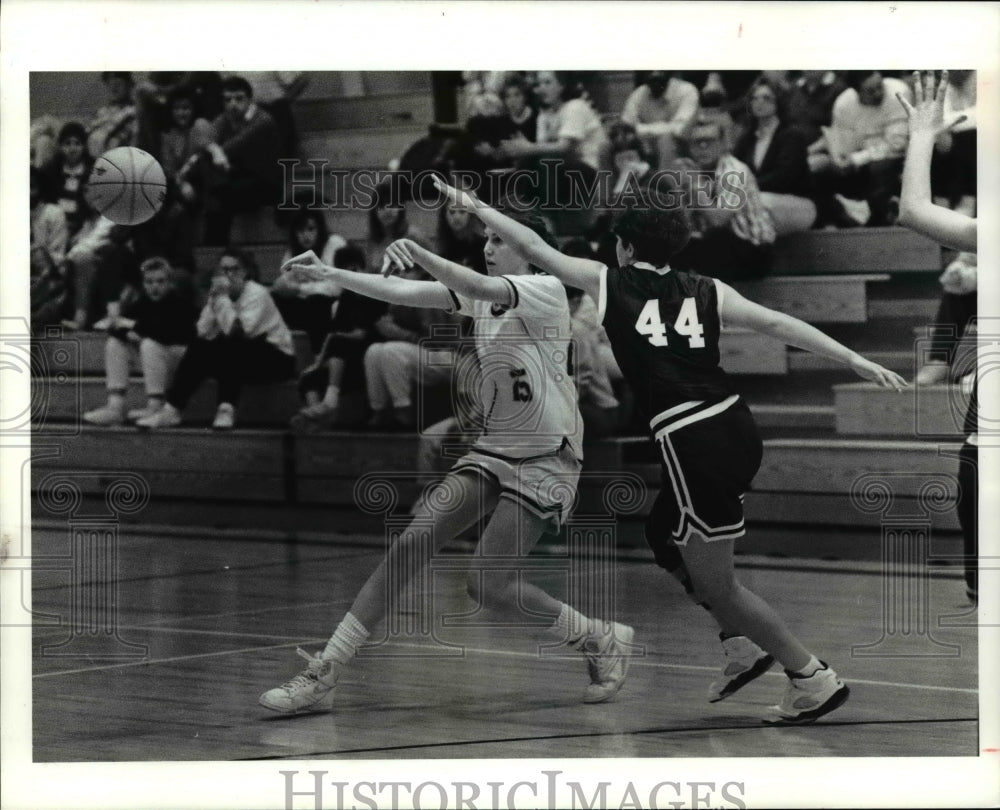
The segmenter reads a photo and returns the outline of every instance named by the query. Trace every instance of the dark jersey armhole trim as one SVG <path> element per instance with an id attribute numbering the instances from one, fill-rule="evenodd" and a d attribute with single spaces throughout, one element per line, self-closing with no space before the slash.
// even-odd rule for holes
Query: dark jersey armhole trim
<path id="1" fill-rule="evenodd" d="M 461 309 L 461 303 L 458 298 L 455 292 L 449 288 L 447 288 L 449 294 L 453 303 L 453 312 L 459 312 Z"/>
<path id="2" fill-rule="evenodd" d="M 516 309 L 519 303 L 519 294 L 516 286 L 513 281 L 505 276 L 501 276 L 499 277 L 510 286 L 512 297 L 512 301 L 510 305 L 510 309 Z"/>

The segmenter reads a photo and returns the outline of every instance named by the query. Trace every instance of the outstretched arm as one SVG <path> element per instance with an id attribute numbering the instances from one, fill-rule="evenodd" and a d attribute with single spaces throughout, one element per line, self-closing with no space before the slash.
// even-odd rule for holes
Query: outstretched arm
<path id="1" fill-rule="evenodd" d="M 977 251 L 977 224 L 975 219 L 932 203 L 930 169 L 935 140 L 938 135 L 964 120 L 964 115 L 945 125 L 944 118 L 944 100 L 948 85 L 948 71 L 942 71 L 940 81 L 935 88 L 933 76 L 928 77 L 926 89 L 920 72 L 915 72 L 915 104 L 911 105 L 901 95 L 897 97 L 909 117 L 910 130 L 902 181 L 899 223 L 946 246 L 968 251 Z"/>
<path id="2" fill-rule="evenodd" d="M 386 249 L 382 271 L 383 275 L 388 275 L 394 265 L 402 269 L 419 265 L 449 289 L 469 298 L 499 303 L 509 305 L 513 303 L 511 284 L 499 277 L 485 276 L 459 264 L 443 259 L 412 240 L 403 238 L 395 241 Z"/>
<path id="3" fill-rule="evenodd" d="M 868 360 L 812 326 L 796 318 L 749 301 L 727 284 L 716 281 L 721 295 L 721 316 L 724 324 L 746 328 L 769 335 L 788 344 L 834 360 L 849 366 L 857 374 L 882 386 L 900 391 L 907 385 L 904 379 L 896 373 Z"/>
<path id="4" fill-rule="evenodd" d="M 452 309 L 453 302 L 450 294 L 445 286 L 437 282 L 408 280 L 394 277 L 384 278 L 378 275 L 349 271 L 323 264 L 312 250 L 290 259 L 283 264 L 281 269 L 294 274 L 294 278 L 301 281 L 311 281 L 332 280 L 346 288 L 362 295 L 391 303 L 425 308 Z"/>
<path id="5" fill-rule="evenodd" d="M 445 194 L 453 205 L 465 207 L 479 217 L 481 221 L 534 266 L 551 274 L 567 285 L 582 289 L 595 300 L 599 297 L 600 275 L 605 266 L 600 262 L 565 255 L 545 242 L 541 237 L 529 228 L 500 213 L 472 195 L 446 184 L 435 176 L 434 182 L 439 191 Z"/>

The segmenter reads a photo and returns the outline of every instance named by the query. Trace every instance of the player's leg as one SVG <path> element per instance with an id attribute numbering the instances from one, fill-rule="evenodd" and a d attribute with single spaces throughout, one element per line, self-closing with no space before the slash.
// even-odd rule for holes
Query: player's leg
<path id="1" fill-rule="evenodd" d="M 402 589 L 428 560 L 419 558 L 427 551 L 436 551 L 494 507 L 498 493 L 490 484 L 484 484 L 474 472 L 451 473 L 429 493 L 415 512 L 413 523 L 401 533 L 359 591 L 350 608 L 335 630 L 322 652 L 312 656 L 300 650 L 299 654 L 309 661 L 308 668 L 282 685 L 263 694 L 260 698 L 261 705 L 278 712 L 291 713 L 314 710 L 331 692 L 340 674 L 370 635 L 370 629 L 385 616 L 389 600 L 389 587 Z M 432 532 L 429 545 L 415 535 L 426 530 Z"/>
<path id="2" fill-rule="evenodd" d="M 707 540 L 701 533 L 692 531 L 681 552 L 696 593 L 701 600 L 709 604 L 712 611 L 721 621 L 740 628 L 749 639 L 771 654 L 782 664 L 789 678 L 789 688 L 782 703 L 775 708 L 774 722 L 810 722 L 840 706 L 847 698 L 849 690 L 830 667 L 810 653 L 792 633 L 778 614 L 760 597 L 744 587 L 735 577 L 732 539 Z"/>
<path id="3" fill-rule="evenodd" d="M 543 617 L 551 621 L 547 632 L 558 640 L 581 652 L 586 660 L 592 680 L 582 700 L 591 703 L 606 702 L 615 697 L 624 684 L 629 662 L 629 647 L 634 636 L 633 628 L 603 618 L 586 616 L 523 578 L 518 570 L 503 569 L 494 571 L 471 572 L 468 583 L 469 595 L 487 610 L 510 616 Z M 511 498 L 505 497 L 500 499 L 480 542 L 480 550 L 484 557 L 511 558 L 524 557 L 532 550 L 551 523 L 552 515 L 541 516 Z"/>

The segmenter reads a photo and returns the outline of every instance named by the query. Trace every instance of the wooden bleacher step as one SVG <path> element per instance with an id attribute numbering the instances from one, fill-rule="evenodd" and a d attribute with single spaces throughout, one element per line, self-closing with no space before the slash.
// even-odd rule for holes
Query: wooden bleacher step
<path id="1" fill-rule="evenodd" d="M 873 227 L 836 230 L 813 230 L 784 236 L 775 242 L 772 275 L 798 275 L 914 272 L 918 271 L 941 272 L 941 248 L 933 241 L 902 227 Z"/>
<path id="2" fill-rule="evenodd" d="M 723 330 L 719 340 L 720 364 L 728 374 L 766 374 L 783 375 L 788 373 L 788 351 L 786 345 L 781 341 L 766 335 L 749 330 L 736 328 Z"/>
<path id="3" fill-rule="evenodd" d="M 812 323 L 865 323 L 869 317 L 869 307 L 867 288 L 868 283 L 889 281 L 890 276 L 886 274 L 855 274 L 853 275 L 791 277 L 769 278 L 761 281 L 740 283 L 733 286 L 751 301 Z"/>
<path id="4" fill-rule="evenodd" d="M 834 385 L 833 389 L 837 434 L 845 435 L 889 436 L 922 439 L 956 438 L 962 435 L 963 422 L 969 399 L 958 384 L 914 385 L 901 392 L 881 388 L 873 383 L 863 382 Z"/>

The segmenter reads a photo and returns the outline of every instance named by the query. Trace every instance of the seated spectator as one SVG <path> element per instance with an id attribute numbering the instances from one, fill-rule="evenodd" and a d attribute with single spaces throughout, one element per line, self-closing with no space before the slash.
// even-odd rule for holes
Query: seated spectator
<path id="1" fill-rule="evenodd" d="M 345 290 L 341 294 L 330 332 L 315 360 L 299 377 L 299 392 L 305 405 L 291 420 L 292 429 L 308 432 L 345 423 L 346 419 L 341 405 L 342 394 L 364 393 L 365 385 L 363 358 L 368 347 L 379 338 L 375 324 L 386 312 L 386 303 Z M 334 257 L 334 266 L 355 272 L 367 272 L 368 266 L 365 252 L 352 244 L 338 250 Z"/>
<path id="2" fill-rule="evenodd" d="M 466 210 L 445 204 L 439 211 L 436 243 L 438 255 L 449 260 L 476 270 L 484 274 L 487 272 L 483 250 L 486 242 L 483 228 L 479 219 Z"/>
<path id="3" fill-rule="evenodd" d="M 634 192 L 646 185 L 653 172 L 651 160 L 634 127 L 623 122 L 611 125 L 609 132 L 613 176 L 610 191 L 612 201 L 628 190 Z"/>
<path id="4" fill-rule="evenodd" d="M 483 179 L 485 186 L 486 173 L 513 167 L 513 160 L 501 148 L 501 143 L 508 139 L 523 136 L 506 112 L 504 105 L 499 96 L 491 93 L 482 93 L 471 99 L 468 118 L 462 134 L 457 138 L 446 154 L 450 168 L 475 173 Z"/>
<path id="5" fill-rule="evenodd" d="M 451 377 L 452 367 L 429 362 L 427 348 L 419 344 L 422 339 L 431 337 L 433 325 L 456 323 L 461 316 L 453 316 L 440 311 L 394 304 L 389 306 L 387 312 L 376 321 L 375 328 L 382 340 L 371 344 L 364 355 L 364 365 L 368 403 L 372 411 L 369 427 L 373 429 L 392 430 L 411 430 L 416 424 L 416 412 L 412 397 L 415 387 L 425 388 L 447 382 Z M 417 266 L 399 272 L 401 277 L 413 280 L 424 280 L 431 278 Z"/>
<path id="6" fill-rule="evenodd" d="M 898 198 L 908 130 L 905 111 L 895 98 L 897 94 L 912 102 L 912 91 L 906 83 L 898 79 L 884 77 L 880 71 L 853 71 L 847 75 L 849 87 L 835 101 L 832 113 L 832 125 L 824 132 L 829 165 L 825 167 L 815 161 L 821 220 L 823 224 L 851 224 L 844 220 L 845 203 L 834 195 L 867 203 L 868 215 L 860 214 L 859 224 L 882 226 L 894 223 L 893 198 Z M 857 208 L 847 203 L 846 212 L 853 212 Z"/>
<path id="7" fill-rule="evenodd" d="M 368 259 L 368 268 L 370 272 L 381 272 L 384 252 L 393 241 L 400 238 L 409 238 L 428 248 L 433 244 L 431 238 L 408 221 L 405 205 L 406 191 L 397 185 L 387 180 L 376 188 L 372 207 L 368 213 L 368 237 L 366 245 L 366 252 Z"/>
<path id="8" fill-rule="evenodd" d="M 240 76 L 231 76 L 223 81 L 224 112 L 214 121 L 215 141 L 207 146 L 206 151 L 216 172 L 208 195 L 205 234 L 206 244 L 226 244 L 234 215 L 256 211 L 263 207 L 276 205 L 280 199 L 282 188 L 280 136 L 274 118 L 254 102 L 252 90 L 248 82 Z"/>
<path id="9" fill-rule="evenodd" d="M 807 145 L 803 136 L 796 130 L 785 125 L 783 118 L 783 98 L 778 87 L 768 79 L 760 78 L 750 89 L 749 109 L 750 125 L 736 144 L 733 155 L 751 168 L 755 176 L 763 205 L 770 213 L 778 236 L 785 234 L 809 229 L 816 218 L 816 205 L 810 198 L 810 176 L 806 152 Z"/>
<path id="10" fill-rule="evenodd" d="M 332 281 L 316 282 L 301 282 L 296 280 L 292 274 L 286 272 L 279 275 L 271 287 L 271 293 L 285 322 L 290 329 L 305 331 L 308 335 L 312 352 L 317 354 L 331 329 L 333 316 L 342 291 L 339 285 Z M 295 212 L 290 223 L 288 247 L 282 259 L 282 263 L 293 257 L 310 250 L 316 252 L 324 263 L 333 265 L 336 252 L 348 244 L 342 236 L 330 233 L 323 211 L 302 208 Z"/>
<path id="11" fill-rule="evenodd" d="M 297 154 L 298 140 L 297 128 L 293 112 L 293 102 L 300 97 L 307 87 L 310 81 L 309 75 L 303 72 L 255 71 L 240 74 L 251 84 L 253 98 L 273 117 L 278 130 L 282 157 L 293 157 Z"/>
<path id="12" fill-rule="evenodd" d="M 761 278 L 767 272 L 775 231 L 770 213 L 764 206 L 752 171 L 743 163 L 724 151 L 722 128 L 716 123 L 698 121 L 691 132 L 688 144 L 691 161 L 680 164 L 688 169 L 691 187 L 688 206 L 692 219 L 692 236 L 686 247 L 676 255 L 673 264 L 677 269 L 688 270 L 729 282 Z"/>
<path id="13" fill-rule="evenodd" d="M 138 128 L 136 108 L 133 98 L 134 81 L 131 72 L 104 72 L 101 77 L 109 96 L 108 103 L 97 111 L 87 130 L 87 147 L 89 154 L 96 158 L 108 150 L 120 146 L 130 146 L 136 143 Z"/>
<path id="14" fill-rule="evenodd" d="M 58 205 L 64 212 L 70 237 L 74 236 L 80 229 L 89 212 L 89 206 L 83 195 L 84 189 L 94 162 L 87 150 L 86 143 L 87 139 L 85 127 L 78 122 L 73 121 L 66 124 L 60 129 L 58 137 L 58 151 L 50 163 L 43 168 L 51 201 Z"/>
<path id="15" fill-rule="evenodd" d="M 699 114 L 699 91 L 694 85 L 676 76 L 673 71 L 651 71 L 640 85 L 629 95 L 621 114 L 621 121 L 632 126 L 642 139 L 649 154 L 653 156 L 655 167 L 665 167 L 679 157 L 678 144 Z"/>
<path id="16" fill-rule="evenodd" d="M 535 142 L 537 136 L 537 112 L 532 104 L 533 94 L 529 82 L 522 76 L 518 74 L 512 74 L 506 78 L 500 90 L 500 94 L 507 116 L 519 133 L 529 141 Z"/>
<path id="17" fill-rule="evenodd" d="M 723 134 L 723 147 L 726 152 L 731 152 L 735 147 L 737 140 L 737 133 L 742 130 L 734 120 L 730 110 L 731 105 L 725 87 L 720 84 L 712 83 L 700 91 L 698 121 L 716 123 L 721 127 Z"/>
<path id="18" fill-rule="evenodd" d="M 944 103 L 944 116 L 947 123 L 964 116 L 964 120 L 939 135 L 936 141 L 931 167 L 931 181 L 932 193 L 935 204 L 950 208 L 971 217 L 976 216 L 977 178 L 977 165 L 976 72 L 969 70 L 949 71 L 950 77 Z"/>
<path id="19" fill-rule="evenodd" d="M 30 165 L 37 168 L 42 168 L 49 164 L 56 156 L 58 149 L 58 134 L 61 127 L 60 121 L 54 116 L 47 114 L 35 118 L 31 121 L 29 137 L 30 143 Z"/>
<path id="20" fill-rule="evenodd" d="M 800 131 L 807 142 L 807 150 L 810 157 L 810 169 L 815 170 L 814 162 L 820 160 L 819 156 L 827 153 L 823 131 L 831 125 L 834 102 L 847 87 L 842 77 L 833 71 L 813 70 L 806 70 L 792 83 L 788 94 L 786 123 Z"/>
<path id="21" fill-rule="evenodd" d="M 295 355 L 292 337 L 267 289 L 251 278 L 255 270 L 251 257 L 239 249 L 227 248 L 220 259 L 206 303 L 197 322 L 197 336 L 182 357 L 162 409 L 136 421 L 138 427 L 150 429 L 170 428 L 181 424 L 181 412 L 203 381 L 210 377 L 218 382 L 218 407 L 212 427 L 217 430 L 234 429 L 241 390 L 245 383 L 278 383 L 292 378 L 295 371 Z"/>
<path id="22" fill-rule="evenodd" d="M 68 233 L 64 212 L 57 206 L 45 201 L 45 182 L 41 170 L 31 165 L 29 186 L 30 202 L 30 311 L 31 331 L 32 335 L 43 335 L 46 326 L 56 326 L 71 315 L 73 305 L 71 284 L 63 261 L 67 247 Z"/>
<path id="23" fill-rule="evenodd" d="M 88 209 L 89 215 L 71 242 L 64 261 L 66 277 L 72 280 L 74 309 L 73 319 L 63 323 L 64 327 L 71 329 L 90 329 L 95 322 L 106 316 L 108 304 L 117 302 L 129 286 L 136 290 L 139 285 L 138 262 L 130 240 L 135 228 L 116 224 L 94 211 Z"/>
<path id="24" fill-rule="evenodd" d="M 147 223 L 136 229 L 142 255 L 161 255 L 167 258 L 175 268 L 181 267 L 191 273 L 195 272 L 194 249 L 198 242 L 199 213 L 203 204 L 207 178 L 205 172 L 206 166 L 197 158 L 214 139 L 214 129 L 211 123 L 197 114 L 197 100 L 192 88 L 182 84 L 171 90 L 163 102 L 167 116 L 161 123 L 147 123 L 150 151 L 160 162 L 168 181 L 167 198 L 160 213 Z"/>
<path id="25" fill-rule="evenodd" d="M 188 345 L 194 338 L 197 313 L 192 300 L 176 288 L 173 277 L 174 271 L 164 258 L 154 256 L 141 264 L 143 294 L 132 303 L 122 308 L 121 314 L 109 316 L 100 324 L 108 333 L 105 349 L 105 371 L 108 396 L 106 405 L 83 414 L 83 420 L 89 424 L 100 426 L 118 425 L 150 416 L 162 409 L 166 391 L 175 370 Z M 125 412 L 125 400 L 129 382 L 130 367 L 138 356 L 148 402 L 143 408 Z"/>
<path id="26" fill-rule="evenodd" d="M 598 171 L 606 162 L 608 155 L 608 141 L 600 117 L 584 97 L 584 86 L 573 73 L 541 71 L 537 73 L 536 95 L 540 104 L 537 122 L 537 141 L 532 142 L 520 134 L 501 143 L 500 149 L 506 156 L 515 160 L 523 167 L 536 173 L 536 199 L 557 208 L 572 203 L 575 189 L 591 185 Z M 550 174 L 539 161 L 559 157 L 563 160 L 555 173 L 555 187 L 547 187 Z"/>

